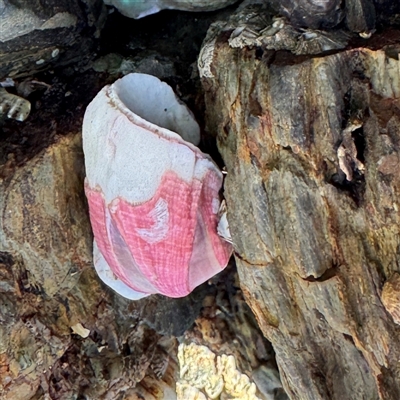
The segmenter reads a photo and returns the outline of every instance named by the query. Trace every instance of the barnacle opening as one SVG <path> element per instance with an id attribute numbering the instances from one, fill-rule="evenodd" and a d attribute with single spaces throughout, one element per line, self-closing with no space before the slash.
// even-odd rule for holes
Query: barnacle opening
<path id="1" fill-rule="evenodd" d="M 191 112 L 176 96 L 171 87 L 154 76 L 146 74 L 136 73 L 132 73 L 118 80 L 113 84 L 111 89 L 123 104 L 131 111 L 143 119 L 159 127 L 165 128 L 179 134 L 183 139 L 196 145 L 200 142 L 200 128 Z"/>

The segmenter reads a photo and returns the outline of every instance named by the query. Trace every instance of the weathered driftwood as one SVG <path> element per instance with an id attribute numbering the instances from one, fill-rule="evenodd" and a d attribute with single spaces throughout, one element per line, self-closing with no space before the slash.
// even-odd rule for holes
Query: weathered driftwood
<path id="1" fill-rule="evenodd" d="M 226 166 L 225 196 L 241 286 L 264 334 L 273 344 L 285 389 L 292 399 L 400 399 L 400 329 L 397 323 L 399 303 L 390 304 L 399 299 L 397 279 L 391 277 L 399 271 L 400 225 L 400 178 L 400 92 L 399 31 L 389 30 L 366 41 L 355 40 L 347 49 L 322 53 L 307 47 L 313 38 L 319 40 L 321 32 L 287 35 L 284 24 L 266 27 L 269 35 L 242 26 L 236 30 L 231 20 L 229 24 L 214 25 L 204 45 L 200 60 L 200 69 L 205 87 L 208 129 L 218 135 L 218 145 Z M 292 41 L 287 41 L 292 47 L 285 51 L 280 38 L 289 36 L 298 42 L 306 36 L 303 51 L 293 55 L 299 47 Z M 389 278 L 389 283 L 382 303 L 382 289 Z"/>

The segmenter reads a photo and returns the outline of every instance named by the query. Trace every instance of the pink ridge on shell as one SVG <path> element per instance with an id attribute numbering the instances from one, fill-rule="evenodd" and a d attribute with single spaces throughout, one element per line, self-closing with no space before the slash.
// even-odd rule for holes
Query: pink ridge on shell
<path id="1" fill-rule="evenodd" d="M 94 190 L 89 187 L 86 180 L 85 185 L 85 191 L 88 201 L 90 218 L 93 232 L 96 243 L 101 253 L 115 275 L 128 286 L 139 292 L 148 293 L 157 293 L 157 290 L 148 282 L 146 278 L 141 272 L 139 268 L 130 254 L 125 243 L 121 239 L 121 237 L 114 224 L 106 207 L 104 198 L 100 190 Z M 133 285 L 130 276 L 135 276 L 135 282 Z"/>
<path id="2" fill-rule="evenodd" d="M 221 182 L 210 170 L 202 181 L 195 179 L 189 184 L 178 177 L 175 173 L 168 171 L 164 175 L 160 186 L 153 198 L 143 204 L 133 205 L 122 199 L 116 199 L 107 207 L 105 205 L 103 196 L 97 191 L 86 187 L 86 193 L 88 198 L 91 218 L 95 239 L 100 250 L 113 271 L 123 282 L 135 290 L 147 293 L 159 293 L 172 297 L 182 297 L 191 292 L 194 288 L 219 272 L 225 267 L 230 255 L 230 247 L 216 235 L 217 215 L 214 204 L 218 201 L 218 193 Z M 132 258 L 130 264 L 119 262 L 121 249 L 117 249 L 110 244 L 105 218 L 106 208 L 108 208 L 111 220 L 109 225 L 115 227 L 127 248 Z M 135 265 L 134 271 L 131 265 Z"/>

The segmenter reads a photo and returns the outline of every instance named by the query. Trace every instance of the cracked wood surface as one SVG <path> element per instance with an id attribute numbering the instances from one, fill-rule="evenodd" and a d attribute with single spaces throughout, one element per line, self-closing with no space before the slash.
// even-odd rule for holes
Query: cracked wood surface
<path id="1" fill-rule="evenodd" d="M 400 399 L 400 331 L 380 299 L 384 283 L 399 271 L 400 226 L 399 215 L 400 181 L 399 177 L 400 125 L 400 64 L 397 56 L 399 32 L 391 30 L 387 37 L 377 35 L 363 46 L 354 46 L 333 53 L 299 57 L 284 51 L 267 50 L 257 46 L 234 49 L 229 46 L 226 30 L 214 36 L 212 60 L 209 66 L 214 77 L 203 77 L 206 101 L 208 130 L 217 134 L 219 148 L 226 165 L 225 195 L 228 209 L 228 217 L 242 290 L 264 334 L 273 344 L 285 389 L 292 399 Z M 399 299 L 397 285 L 391 285 L 385 300 Z M 396 304 L 388 311 L 399 312 Z"/>

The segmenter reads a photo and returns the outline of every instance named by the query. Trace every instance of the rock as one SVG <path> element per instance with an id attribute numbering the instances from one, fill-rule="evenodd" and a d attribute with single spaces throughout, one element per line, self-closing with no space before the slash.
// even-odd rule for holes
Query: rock
<path id="1" fill-rule="evenodd" d="M 218 135 L 218 145 L 226 166 L 225 195 L 241 288 L 265 336 L 273 345 L 285 390 L 292 399 L 398 399 L 400 395 L 399 374 L 400 332 L 380 300 L 385 281 L 399 271 L 398 262 L 400 230 L 399 209 L 400 187 L 398 173 L 400 117 L 400 92 L 399 59 L 382 46 L 400 38 L 398 31 L 373 35 L 368 49 L 357 40 L 349 48 L 336 51 L 332 54 L 297 55 L 256 45 L 232 48 L 229 42 L 234 26 L 226 30 L 215 30 L 203 46 L 208 48 L 208 75 L 203 73 L 208 131 Z"/>

